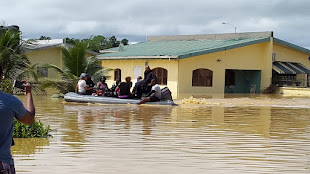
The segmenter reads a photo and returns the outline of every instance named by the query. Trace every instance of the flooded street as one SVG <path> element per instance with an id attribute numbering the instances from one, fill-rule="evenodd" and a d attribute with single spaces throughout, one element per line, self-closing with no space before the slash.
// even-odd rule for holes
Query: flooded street
<path id="1" fill-rule="evenodd" d="M 169 106 L 105 105 L 64 103 L 62 99 L 51 99 L 45 96 L 35 96 L 35 102 L 37 113 L 37 118 L 54 130 L 51 138 L 31 139 L 15 139 L 16 144 L 12 149 L 16 167 L 17 173 L 115 173 L 130 173 L 134 174 L 145 173 L 310 173 L 310 98 L 300 98 L 272 96 L 232 96 L 220 99 L 210 99 L 195 101 L 191 99 L 177 101 L 181 104 L 177 107 Z"/>

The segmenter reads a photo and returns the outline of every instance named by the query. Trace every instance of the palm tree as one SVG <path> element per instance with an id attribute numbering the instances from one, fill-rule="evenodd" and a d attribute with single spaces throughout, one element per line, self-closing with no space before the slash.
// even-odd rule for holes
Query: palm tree
<path id="1" fill-rule="evenodd" d="M 55 69 L 62 74 L 62 79 L 45 79 L 41 81 L 41 86 L 44 88 L 50 87 L 58 89 L 62 93 L 66 93 L 74 90 L 77 82 L 81 73 L 87 73 L 92 74 L 94 79 L 98 79 L 102 76 L 106 74 L 111 69 L 104 69 L 100 66 L 100 62 L 95 56 L 89 57 L 86 56 L 86 45 L 81 42 L 77 42 L 72 48 L 62 47 L 63 60 L 64 66 L 64 70 L 63 70 L 55 65 L 49 64 L 42 65 L 45 67 Z"/>
<path id="2" fill-rule="evenodd" d="M 20 39 L 21 32 L 16 29 L 9 29 L 0 33 L 0 64 L 2 65 L 4 78 L 2 82 L 0 87 L 4 92 L 9 93 L 13 93 L 13 89 L 12 86 L 13 80 L 27 80 L 33 83 L 37 83 L 38 77 L 36 69 L 37 65 L 30 66 L 30 63 L 28 59 L 25 54 L 25 50 L 23 48 L 23 43 Z M 45 91 L 34 84 L 34 90 L 43 94 Z"/>
<path id="3" fill-rule="evenodd" d="M 20 31 L 17 31 L 10 29 L 3 33 L 0 37 L 0 64 L 2 65 L 4 78 L 12 80 L 20 78 L 27 73 L 25 73 L 25 70 L 30 66 L 30 62 L 29 61 L 24 53 L 24 51 L 22 48 L 22 43 L 20 40 Z"/>

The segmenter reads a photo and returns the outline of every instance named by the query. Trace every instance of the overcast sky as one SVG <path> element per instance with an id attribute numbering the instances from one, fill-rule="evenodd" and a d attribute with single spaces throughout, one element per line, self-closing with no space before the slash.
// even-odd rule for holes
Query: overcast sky
<path id="1" fill-rule="evenodd" d="M 227 25 L 223 25 L 222 22 L 230 23 L 237 27 L 237 32 L 241 32 L 274 31 L 274 36 L 281 39 L 297 44 L 304 47 L 310 48 L 310 0 L 219 0 L 114 0 L 1 0 L 0 11 L 0 21 L 4 21 L 9 25 L 18 25 L 22 31 L 25 38 L 38 38 L 42 35 L 49 36 L 53 39 L 66 37 L 83 38 L 98 34 L 106 36 L 116 35 L 120 40 L 123 36 L 127 38 L 132 42 L 136 42 L 145 41 L 145 37 L 149 35 L 176 35 L 199 34 L 229 33 L 234 32 L 234 27 Z"/>

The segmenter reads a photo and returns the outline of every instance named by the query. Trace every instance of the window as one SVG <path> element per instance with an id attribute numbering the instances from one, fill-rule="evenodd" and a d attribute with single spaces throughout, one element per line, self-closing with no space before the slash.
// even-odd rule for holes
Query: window
<path id="1" fill-rule="evenodd" d="M 192 78 L 192 86 L 205 86 L 212 87 L 213 75 L 213 71 L 206 69 L 197 69 L 193 71 Z"/>
<path id="2" fill-rule="evenodd" d="M 114 80 L 118 79 L 121 80 L 121 69 L 115 69 L 114 72 Z"/>
<path id="3" fill-rule="evenodd" d="M 37 74 L 41 77 L 48 77 L 48 68 L 46 67 L 37 67 Z"/>
<path id="4" fill-rule="evenodd" d="M 161 85 L 167 85 L 167 70 L 163 68 L 157 67 L 159 68 L 156 68 L 152 70 L 155 75 L 156 75 L 158 84 Z"/>

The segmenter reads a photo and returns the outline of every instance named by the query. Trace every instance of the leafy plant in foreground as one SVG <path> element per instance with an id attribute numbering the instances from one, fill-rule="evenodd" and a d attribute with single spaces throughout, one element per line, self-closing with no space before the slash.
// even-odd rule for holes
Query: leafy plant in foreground
<path id="1" fill-rule="evenodd" d="M 33 124 L 29 125 L 26 125 L 17 121 L 18 120 L 14 120 L 14 125 L 13 138 L 33 138 L 38 137 L 45 138 L 51 136 L 49 133 L 50 129 L 51 131 L 49 124 L 48 126 L 44 126 L 42 122 L 36 120 Z"/>

